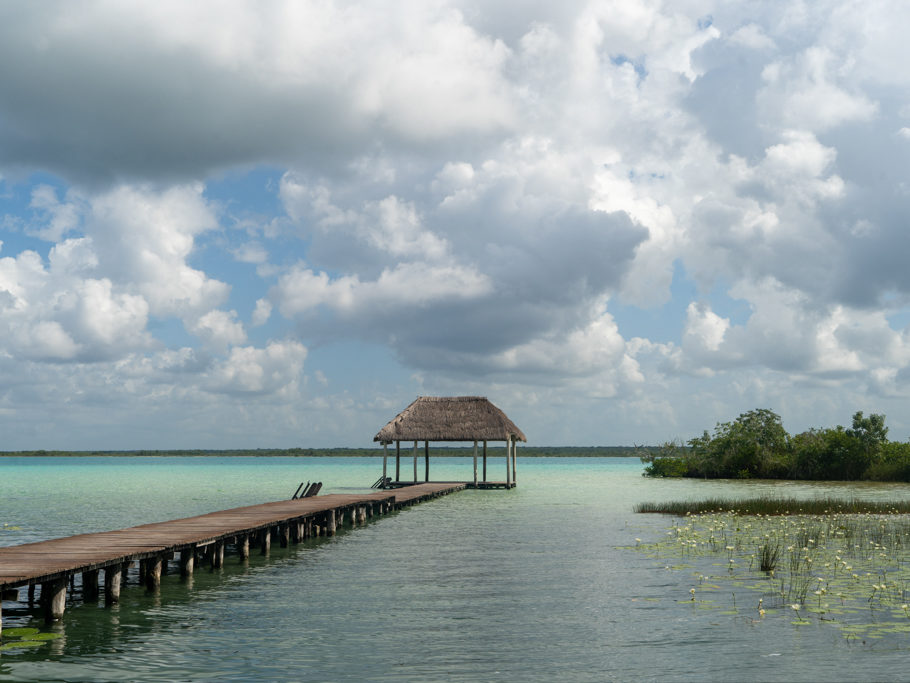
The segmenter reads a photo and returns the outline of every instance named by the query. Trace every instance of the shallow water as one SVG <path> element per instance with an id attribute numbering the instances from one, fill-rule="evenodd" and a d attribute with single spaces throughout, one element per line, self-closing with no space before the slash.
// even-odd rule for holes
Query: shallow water
<path id="1" fill-rule="evenodd" d="M 465 491 L 413 507 L 327 539 L 253 558 L 245 565 L 228 555 L 223 571 L 197 571 L 190 585 L 169 574 L 158 596 L 128 585 L 117 608 L 72 603 L 57 630 L 64 637 L 32 651 L 0 654 L 0 680 L 220 680 L 484 680 L 902 680 L 910 639 L 903 636 L 866 643 L 845 640 L 837 630 L 820 623 L 796 628 L 787 615 L 770 614 L 758 623 L 749 616 L 699 609 L 689 601 L 692 572 L 670 570 L 634 548 L 636 537 L 646 541 L 661 537 L 674 519 L 658 515 L 637 515 L 631 510 L 637 501 L 778 493 L 796 497 L 838 495 L 868 498 L 910 498 L 907 485 L 651 480 L 643 478 L 637 459 L 519 459 L 519 488 L 512 491 Z M 20 528 L 0 532 L 0 546 L 84 532 L 110 529 L 289 497 L 301 481 L 322 480 L 325 493 L 362 489 L 381 474 L 380 458 L 0 458 L 0 521 Z M 432 479 L 467 479 L 472 471 L 471 459 L 432 459 Z M 43 625 L 19 603 L 4 602 L 4 626 Z M 491 467 L 504 470 L 502 459 L 491 459 Z"/>

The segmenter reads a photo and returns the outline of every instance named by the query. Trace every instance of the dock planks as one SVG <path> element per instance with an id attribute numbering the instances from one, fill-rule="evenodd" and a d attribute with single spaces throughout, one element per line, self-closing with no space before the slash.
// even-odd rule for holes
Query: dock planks
<path id="1" fill-rule="evenodd" d="M 364 523 L 367 518 L 466 488 L 464 483 L 423 483 L 398 489 L 359 494 L 334 494 L 274 502 L 219 511 L 193 517 L 147 524 L 124 529 L 79 535 L 39 542 L 0 548 L 0 590 L 36 584 L 55 586 L 76 574 L 121 567 L 135 561 L 158 561 L 190 548 L 194 552 L 215 544 L 219 545 L 264 537 L 263 544 L 267 548 L 274 530 L 295 542 L 316 535 L 333 535 L 336 528 L 346 521 L 355 524 Z"/>

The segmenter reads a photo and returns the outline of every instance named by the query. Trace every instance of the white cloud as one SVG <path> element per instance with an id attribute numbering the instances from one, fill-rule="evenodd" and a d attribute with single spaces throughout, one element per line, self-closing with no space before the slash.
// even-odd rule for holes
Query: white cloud
<path id="1" fill-rule="evenodd" d="M 45 223 L 39 227 L 31 226 L 28 232 L 41 239 L 50 242 L 60 241 L 65 235 L 79 226 L 81 210 L 79 199 L 74 196 L 68 197 L 68 201 L 60 202 L 57 198 L 56 190 L 48 185 L 38 185 L 32 191 L 30 207 L 37 210 L 45 218 Z"/>
<path id="2" fill-rule="evenodd" d="M 197 336 L 208 346 L 217 350 L 223 350 L 230 346 L 241 344 L 246 341 L 246 335 L 243 325 L 237 319 L 237 311 L 212 310 L 188 326 L 191 333 Z"/>
<path id="3" fill-rule="evenodd" d="M 254 311 L 252 315 L 251 325 L 257 327 L 266 323 L 271 316 L 272 310 L 272 305 L 267 299 L 259 299 L 256 303 Z"/>
<path id="4" fill-rule="evenodd" d="M 301 314 L 322 306 L 350 315 L 365 314 L 379 315 L 384 309 L 414 306 L 425 306 L 441 300 L 472 299 L 489 292 L 490 282 L 487 277 L 470 269 L 456 266 L 430 266 L 423 264 L 401 264 L 393 269 L 384 269 L 377 280 L 363 283 L 356 275 L 332 279 L 324 272 L 317 273 L 307 268 L 297 267 L 281 277 L 270 293 L 283 315 L 289 317 Z"/>
<path id="5" fill-rule="evenodd" d="M 299 379 L 308 350 L 298 342 L 270 342 L 265 348 L 259 349 L 252 347 L 234 347 L 227 358 L 218 364 L 208 373 L 205 388 L 210 392 L 232 394 L 277 394 L 287 398 L 297 393 Z"/>

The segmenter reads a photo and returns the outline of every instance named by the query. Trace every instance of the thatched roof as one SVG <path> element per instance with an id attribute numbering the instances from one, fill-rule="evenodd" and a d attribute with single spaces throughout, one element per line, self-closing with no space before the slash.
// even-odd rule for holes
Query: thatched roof
<path id="1" fill-rule="evenodd" d="M 419 397 L 378 432 L 373 441 L 385 443 L 400 441 L 504 441 L 510 439 L 527 442 L 525 435 L 501 410 L 484 397 L 469 396 L 457 397 L 436 397 L 425 396 Z"/>

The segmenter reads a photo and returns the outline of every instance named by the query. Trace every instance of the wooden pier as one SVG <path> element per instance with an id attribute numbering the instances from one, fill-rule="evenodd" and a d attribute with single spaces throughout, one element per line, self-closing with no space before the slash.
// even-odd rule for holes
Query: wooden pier
<path id="1" fill-rule="evenodd" d="M 40 586 L 39 598 L 46 620 L 52 621 L 63 617 L 68 587 L 73 590 L 75 575 L 81 574 L 82 601 L 98 601 L 103 590 L 105 604 L 118 603 L 122 578 L 135 561 L 139 563 L 139 579 L 149 590 L 156 591 L 170 561 L 177 559 L 181 576 L 189 576 L 200 561 L 216 569 L 224 564 L 225 549 L 229 547 L 244 561 L 252 551 L 267 554 L 273 539 L 283 547 L 319 536 L 331 536 L 344 524 L 355 526 L 365 523 L 367 519 L 466 488 L 465 483 L 413 483 L 396 490 L 362 494 L 335 494 L 275 502 L 215 512 L 194 517 L 149 524 L 113 531 L 85 534 L 40 542 L 0 548 L 0 597 L 19 599 L 19 589 L 27 586 L 29 602 L 34 601 L 35 585 Z M 0 606 L 0 630 L 2 626 L 2 610 Z"/>

